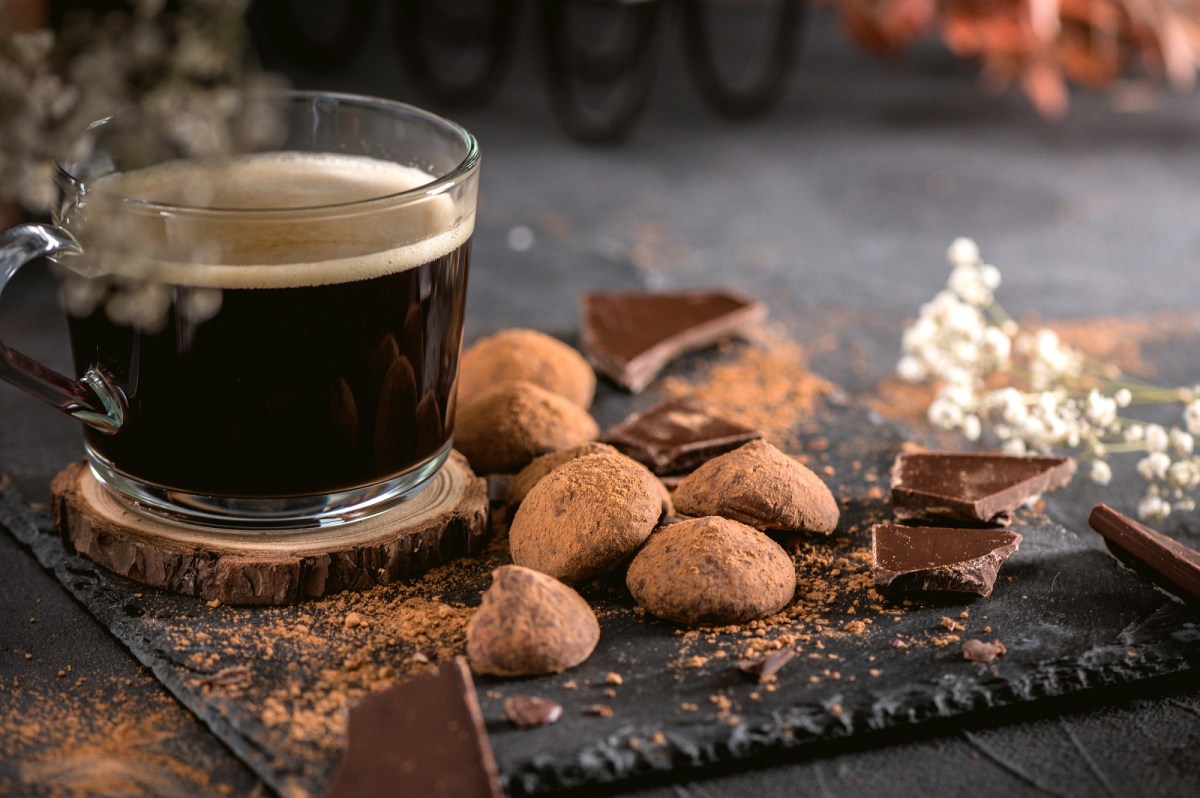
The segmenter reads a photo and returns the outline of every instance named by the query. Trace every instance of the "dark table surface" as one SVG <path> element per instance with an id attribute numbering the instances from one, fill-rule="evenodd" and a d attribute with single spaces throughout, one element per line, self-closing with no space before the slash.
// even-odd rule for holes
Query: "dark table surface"
<path id="1" fill-rule="evenodd" d="M 896 361 L 901 324 L 945 282 L 944 249 L 956 235 L 972 235 L 1005 275 L 1000 298 L 1010 310 L 1046 318 L 1166 319 L 1168 331 L 1139 349 L 1165 385 L 1200 381 L 1195 349 L 1200 282 L 1199 95 L 1161 95 L 1142 114 L 1120 112 L 1112 95 L 1076 95 L 1071 115 L 1059 125 L 1039 120 L 1020 96 L 988 96 L 979 89 L 972 69 L 930 46 L 897 63 L 871 60 L 852 51 L 829 21 L 819 18 L 781 104 L 763 119 L 734 123 L 711 115 L 685 80 L 675 39 L 665 39 L 649 108 L 630 138 L 618 147 L 584 146 L 565 137 L 550 113 L 529 19 L 513 73 L 490 106 L 450 113 L 479 136 L 485 154 L 469 302 L 468 339 L 514 323 L 572 338 L 577 322 L 576 293 L 585 286 L 732 285 L 767 298 L 774 318 L 811 349 L 814 368 L 838 381 L 851 395 L 868 396 Z M 1200 691 L 1194 671 L 1163 679 L 818 748 L 615 792 L 638 796 L 819 794 L 824 795 L 1194 795 L 1200 792 Z M 8 536 L 0 535 L 0 716 L 6 728 L 34 703 L 64 708 L 46 728 L 0 742 L 0 794 L 246 794 L 260 790 L 253 776 Z M 0 469 L 34 505 L 47 501 L 49 476 L 80 451 L 75 424 L 10 389 L 0 387 Z M 33 268 L 13 281 L 0 303 L 0 333 L 24 351 L 66 369 L 65 335 L 52 284 Z M 311 73 L 284 64 L 296 85 L 416 100 L 381 25 L 355 61 L 337 72 Z M 63 739 L 114 738 L 112 718 L 153 716 L 156 735 L 132 761 L 115 745 L 85 748 L 87 757 L 110 757 L 119 772 L 111 788 L 82 788 Z M 181 775 L 180 764 L 211 774 L 207 787 Z M 1194 541 L 1196 515 L 1171 527 Z M 1050 512 L 1099 494 L 1084 486 L 1070 503 L 1052 504 Z M 1122 100 L 1148 98 L 1131 87 L 1117 93 Z M 831 332 L 836 346 L 817 346 Z"/>

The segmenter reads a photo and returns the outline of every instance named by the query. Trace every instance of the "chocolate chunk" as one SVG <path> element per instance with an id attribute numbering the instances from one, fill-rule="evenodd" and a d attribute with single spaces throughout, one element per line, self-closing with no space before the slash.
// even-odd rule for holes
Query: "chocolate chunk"
<path id="1" fill-rule="evenodd" d="M 1022 536 L 1006 530 L 967 529 L 940 527 L 913 527 L 884 523 L 872 527 L 872 574 L 878 587 L 900 592 L 950 592 L 973 593 L 983 596 L 991 595 L 999 567 L 1019 546 Z"/>
<path id="2" fill-rule="evenodd" d="M 1089 525 L 1104 537 L 1108 547 L 1114 555 L 1161 587 L 1190 602 L 1200 602 L 1200 552 L 1134 521 L 1104 504 L 1094 506 L 1089 518 Z"/>
<path id="3" fill-rule="evenodd" d="M 1006 648 L 1000 640 L 994 638 L 990 643 L 977 639 L 970 639 L 965 642 L 962 647 L 963 658 L 969 661 L 985 663 L 989 663 L 995 660 L 997 656 L 1006 653 Z"/>
<path id="4" fill-rule="evenodd" d="M 671 474 L 691 470 L 714 457 L 737 448 L 748 442 L 763 437 L 761 432 L 747 428 L 678 399 L 669 399 L 646 410 L 631 416 L 610 430 L 602 439 L 627 455 L 649 467 L 655 474 Z"/>
<path id="5" fill-rule="evenodd" d="M 791 648 L 783 648 L 773 652 L 762 659 L 738 662 L 737 667 L 740 671 L 755 678 L 760 682 L 773 681 L 776 675 L 796 654 L 795 650 Z"/>
<path id="6" fill-rule="evenodd" d="M 502 798 L 498 772 L 469 670 L 464 659 L 460 657 L 441 666 L 435 675 L 414 679 L 368 697 L 350 711 L 346 745 L 328 798 L 348 798 L 396 794 L 398 788 L 406 794 L 425 796 L 481 796 Z"/>
<path id="7" fill-rule="evenodd" d="M 767 307 L 759 300 L 736 292 L 725 290 L 670 293 L 592 292 L 581 295 L 582 315 L 581 337 L 584 352 L 595 368 L 621 386 L 635 393 L 646 387 L 669 361 L 686 352 L 709 346 L 766 317 Z"/>
<path id="8" fill-rule="evenodd" d="M 563 711 L 562 705 L 552 700 L 537 696 L 524 694 L 517 694 L 506 699 L 504 705 L 506 716 L 515 726 L 526 728 L 547 725 L 556 722 L 562 717 Z"/>
<path id="9" fill-rule="evenodd" d="M 892 470 L 892 496 L 895 517 L 900 520 L 949 518 L 1006 526 L 1011 523 L 1013 511 L 1026 501 L 1044 492 L 1065 486 L 1071 481 L 1073 467 L 1069 457 L 1029 457 L 982 453 L 928 453 L 899 454 Z"/>

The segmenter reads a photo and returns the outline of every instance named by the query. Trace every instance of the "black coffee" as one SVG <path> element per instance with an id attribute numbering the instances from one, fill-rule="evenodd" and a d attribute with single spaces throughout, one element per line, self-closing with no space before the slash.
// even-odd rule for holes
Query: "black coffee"
<path id="1" fill-rule="evenodd" d="M 128 286 L 114 285 L 93 312 L 69 321 L 78 373 L 97 363 L 114 376 L 129 400 L 128 420 L 113 437 L 88 429 L 87 441 L 94 452 L 133 479 L 193 493 L 248 498 L 326 493 L 390 479 L 438 453 L 453 433 L 454 395 L 468 272 L 469 229 L 441 229 L 435 208 L 422 217 L 431 225 L 429 239 L 412 244 L 413 234 L 384 213 L 311 224 L 282 223 L 259 236 L 261 222 L 242 228 L 207 226 L 218 242 L 218 266 L 175 263 L 161 270 L 167 285 L 148 301 Z M 233 180 L 218 181 L 218 196 L 206 187 L 213 208 L 257 207 L 269 190 L 272 207 L 304 207 L 378 195 L 390 177 L 397 192 L 429 179 L 413 170 L 358 157 L 295 156 L 247 158 Z M 139 179 L 169 188 L 180 184 L 168 168 L 154 167 Z M 344 257 L 321 261 L 305 257 L 323 249 Z M 142 184 L 138 195 L 164 199 Z M 190 235 L 199 236 L 206 226 L 200 219 Z M 150 312 L 135 307 L 139 300 L 152 305 Z M 385 248 L 392 234 L 400 245 Z"/>

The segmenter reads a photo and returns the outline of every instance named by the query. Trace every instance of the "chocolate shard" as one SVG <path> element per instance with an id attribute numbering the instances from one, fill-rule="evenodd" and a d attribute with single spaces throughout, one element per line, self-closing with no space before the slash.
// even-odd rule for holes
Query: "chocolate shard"
<path id="1" fill-rule="evenodd" d="M 927 519 L 957 519 L 1006 526 L 1011 523 L 1012 513 L 1026 501 L 1043 493 L 1067 485 L 1072 478 L 1073 464 L 1069 457 L 1013 456 L 990 453 L 958 453 L 929 452 L 902 454 L 897 457 L 892 469 L 892 498 L 895 517 L 899 520 Z"/>
<path id="2" fill-rule="evenodd" d="M 506 698 L 504 705 L 506 716 L 511 723 L 520 728 L 528 728 L 556 723 L 562 717 L 563 709 L 561 704 L 543 697 L 525 694 L 517 694 Z"/>
<path id="3" fill-rule="evenodd" d="M 968 529 L 941 527 L 915 527 L 883 523 L 872 527 L 872 573 L 877 587 L 895 592 L 944 592 L 973 593 L 984 597 L 991 594 L 999 568 L 1011 554 L 1017 550 L 1022 539 L 1020 534 L 1006 530 Z"/>
<path id="4" fill-rule="evenodd" d="M 739 671 L 754 678 L 761 683 L 773 681 L 780 670 L 795 657 L 796 653 L 795 649 L 789 648 L 783 648 L 772 652 L 762 659 L 739 661 L 736 665 Z"/>
<path id="5" fill-rule="evenodd" d="M 731 290 L 667 293 L 635 292 L 589 292 L 581 296 L 582 315 L 581 336 L 584 353 L 597 370 L 627 390 L 636 393 L 645 388 L 668 362 L 686 352 L 712 345 L 765 318 L 768 310 L 760 300 Z"/>
<path id="6" fill-rule="evenodd" d="M 990 663 L 1006 652 L 1006 647 L 998 638 L 988 642 L 977 639 L 970 639 L 963 643 L 962 650 L 963 658 L 968 661 Z"/>
<path id="7" fill-rule="evenodd" d="M 1115 556 L 1162 588 L 1193 604 L 1200 601 L 1200 552 L 1130 519 L 1107 505 L 1099 504 L 1094 507 L 1089 518 L 1089 525 L 1105 538 L 1106 545 Z"/>
<path id="8" fill-rule="evenodd" d="M 503 795 L 497 769 L 466 659 L 459 657 L 441 666 L 433 676 L 419 677 L 368 697 L 350 711 L 347 740 L 328 798 L 389 795 L 452 796 L 499 798 Z"/>
<path id="9" fill-rule="evenodd" d="M 634 414 L 608 431 L 603 440 L 630 457 L 642 463 L 657 475 L 672 474 L 691 470 L 714 457 L 737 448 L 748 442 L 763 437 L 762 433 L 718 416 L 679 399 L 668 399 L 644 411 Z"/>

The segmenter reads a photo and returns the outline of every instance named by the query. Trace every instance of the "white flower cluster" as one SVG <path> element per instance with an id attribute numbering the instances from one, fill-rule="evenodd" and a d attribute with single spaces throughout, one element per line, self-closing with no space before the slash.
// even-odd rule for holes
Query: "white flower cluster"
<path id="1" fill-rule="evenodd" d="M 1173 511 L 1193 511 L 1200 488 L 1200 457 L 1195 452 L 1195 436 L 1200 435 L 1200 388 L 1167 390 L 1131 383 L 1126 385 L 1119 370 L 1089 361 L 1082 353 L 1064 344 L 1052 329 L 1022 330 L 995 301 L 994 292 L 1000 283 L 1000 271 L 983 261 L 975 242 L 961 237 L 950 246 L 948 256 L 952 269 L 947 287 L 921 308 L 918 318 L 904 330 L 897 374 L 908 382 L 932 381 L 939 388 L 927 411 L 930 422 L 941 429 L 958 432 L 972 442 L 988 436 L 1006 453 L 1048 452 L 1058 448 L 1074 449 L 1088 464 L 1087 475 L 1098 484 L 1108 484 L 1114 475 L 1107 459 L 1113 452 L 1144 451 L 1137 470 L 1149 485 L 1138 510 L 1141 517 L 1160 520 Z M 1121 411 L 1135 402 L 1184 402 L 1183 426 L 1170 428 L 1122 417 Z"/>

